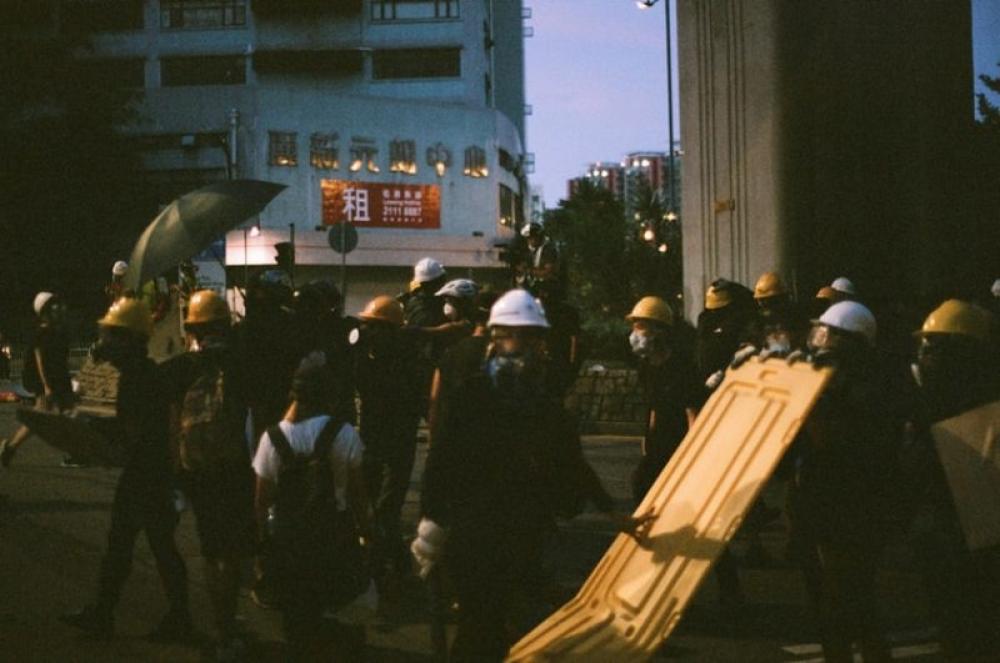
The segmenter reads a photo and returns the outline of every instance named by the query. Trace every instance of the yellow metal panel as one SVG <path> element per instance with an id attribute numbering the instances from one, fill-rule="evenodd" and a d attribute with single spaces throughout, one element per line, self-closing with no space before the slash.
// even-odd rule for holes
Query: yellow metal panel
<path id="1" fill-rule="evenodd" d="M 810 411 L 831 373 L 805 364 L 788 365 L 782 360 L 753 358 L 738 369 L 731 370 L 700 413 L 697 420 L 636 511 L 642 514 L 652 507 L 657 515 L 647 538 L 640 543 L 625 535 L 618 536 L 575 598 L 543 622 L 513 647 L 507 661 L 642 661 L 653 654 L 674 629 L 707 571 L 730 539 Z"/>
<path id="2" fill-rule="evenodd" d="M 957 509 L 960 523 L 969 548 L 974 550 L 1000 544 L 1000 447 L 1000 400 L 936 424 L 932 428 L 932 433 Z"/>

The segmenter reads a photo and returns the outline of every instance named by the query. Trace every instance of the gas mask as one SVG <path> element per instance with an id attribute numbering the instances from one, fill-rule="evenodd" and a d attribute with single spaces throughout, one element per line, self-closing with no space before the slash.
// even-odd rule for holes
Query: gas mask
<path id="1" fill-rule="evenodd" d="M 143 357 L 146 353 L 145 341 L 129 335 L 113 328 L 101 329 L 101 335 L 93 351 L 93 358 L 97 361 L 110 363 L 119 368 L 130 361 Z"/>
<path id="2" fill-rule="evenodd" d="M 535 350 L 529 349 L 522 352 L 502 354 L 497 352 L 487 359 L 485 371 L 493 385 L 505 400 L 526 401 L 540 396 L 544 390 L 544 381 L 545 369 L 543 357 Z"/>
<path id="3" fill-rule="evenodd" d="M 664 354 L 669 358 L 670 350 L 665 340 L 661 334 L 636 329 L 631 332 L 629 337 L 629 341 L 633 354 L 640 358 L 648 358 L 655 354 Z"/>

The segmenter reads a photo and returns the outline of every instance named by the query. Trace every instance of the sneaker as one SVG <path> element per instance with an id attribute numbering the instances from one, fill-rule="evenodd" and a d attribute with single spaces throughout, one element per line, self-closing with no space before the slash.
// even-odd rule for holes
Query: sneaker
<path id="1" fill-rule="evenodd" d="M 96 638 L 109 639 L 113 636 L 114 628 L 114 617 L 110 614 L 101 612 L 94 606 L 86 606 L 82 610 L 60 616 L 60 622 L 75 627 L 84 631 Z"/>
<path id="2" fill-rule="evenodd" d="M 61 467 L 66 468 L 83 468 L 88 467 L 88 463 L 78 458 L 68 455 L 66 455 L 61 463 Z"/>
<path id="3" fill-rule="evenodd" d="M 165 643 L 181 643 L 193 641 L 195 632 L 190 614 L 186 613 L 168 613 L 153 630 L 146 635 L 146 639 L 154 642 Z"/>
<path id="4" fill-rule="evenodd" d="M 0 443 L 0 465 L 5 469 L 9 467 L 15 453 L 15 449 L 9 445 L 9 440 L 5 438 Z"/>

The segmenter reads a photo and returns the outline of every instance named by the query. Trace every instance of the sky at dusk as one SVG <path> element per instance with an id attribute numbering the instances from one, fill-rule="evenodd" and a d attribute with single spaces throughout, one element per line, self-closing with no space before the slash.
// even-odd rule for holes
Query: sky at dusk
<path id="1" fill-rule="evenodd" d="M 664 6 L 668 3 L 662 0 L 651 9 L 639 10 L 632 0 L 525 0 L 533 15 L 526 23 L 534 29 L 534 36 L 525 40 L 527 101 L 534 111 L 527 119 L 527 150 L 535 154 L 535 173 L 531 178 L 533 185 L 542 187 L 547 205 L 554 208 L 566 194 L 566 180 L 583 174 L 588 163 L 597 160 L 619 161 L 627 152 L 645 150 L 666 151 L 667 139 L 667 98 Z M 974 66 L 977 73 L 1000 74 L 1000 0 L 972 0 L 973 14 Z M 680 138 L 676 69 L 676 38 L 674 34 L 675 140 Z M 977 91 L 984 88 L 977 80 Z"/>

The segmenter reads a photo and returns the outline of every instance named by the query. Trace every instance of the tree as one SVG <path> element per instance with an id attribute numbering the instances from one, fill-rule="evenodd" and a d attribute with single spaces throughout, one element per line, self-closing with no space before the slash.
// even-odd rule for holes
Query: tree
<path id="1" fill-rule="evenodd" d="M 151 210 L 140 185 L 138 152 L 120 130 L 135 118 L 133 108 L 138 92 L 121 88 L 115 69 L 88 61 L 88 35 L 78 30 L 59 30 L 51 2 L 5 2 L 0 12 L 0 93 L 0 192 L 0 280 L 4 285 L 3 317 L 30 315 L 31 294 L 41 289 L 52 289 L 67 295 L 73 308 L 89 321 L 102 303 L 102 285 L 114 260 L 126 255 Z"/>
<path id="2" fill-rule="evenodd" d="M 665 219 L 663 205 L 647 183 L 640 182 L 631 206 L 636 211 L 627 219 L 624 204 L 610 192 L 583 180 L 570 199 L 560 201 L 560 207 L 546 214 L 546 231 L 558 242 L 567 271 L 570 297 L 581 310 L 584 330 L 595 352 L 610 357 L 619 351 L 626 327 L 624 317 L 640 297 L 653 294 L 673 302 L 680 289 L 679 223 Z M 652 241 L 643 234 L 648 229 L 653 232 Z"/>

